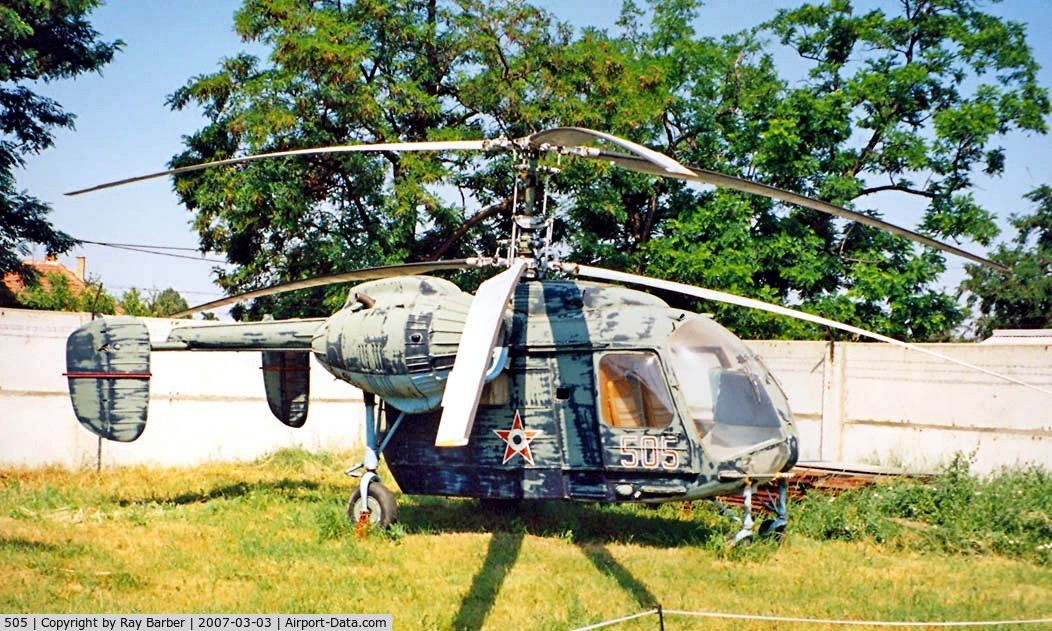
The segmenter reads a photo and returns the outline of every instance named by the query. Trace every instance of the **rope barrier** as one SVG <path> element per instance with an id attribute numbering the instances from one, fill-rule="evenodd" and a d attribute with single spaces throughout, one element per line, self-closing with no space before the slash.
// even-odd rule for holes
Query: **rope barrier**
<path id="1" fill-rule="evenodd" d="M 665 609 L 664 614 L 717 618 L 725 618 L 761 621 L 856 626 L 895 627 L 975 627 L 984 626 L 1048 624 L 1052 623 L 1052 618 L 990 621 L 879 621 L 845 620 L 770 616 L 709 612 L 695 612 Z"/>
<path id="2" fill-rule="evenodd" d="M 605 627 L 650 615 L 658 614 L 661 610 L 659 608 L 655 608 L 643 612 L 620 618 L 606 621 L 591 625 L 575 629 L 572 631 L 588 631 Z"/>
<path id="3" fill-rule="evenodd" d="M 1052 617 L 1046 618 L 988 621 L 887 621 L 865 620 L 846 620 L 740 614 L 717 612 L 698 612 L 682 610 L 664 609 L 659 607 L 636 614 L 574 629 L 573 631 L 587 631 L 617 624 L 650 615 L 676 615 L 685 616 L 790 623 L 882 627 L 980 627 L 1052 624 Z"/>

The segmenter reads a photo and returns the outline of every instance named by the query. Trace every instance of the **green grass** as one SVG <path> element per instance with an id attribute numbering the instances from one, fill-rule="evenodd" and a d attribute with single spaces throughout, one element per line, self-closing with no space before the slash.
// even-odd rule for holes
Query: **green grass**
<path id="1" fill-rule="evenodd" d="M 792 509 L 790 533 L 781 545 L 769 541 L 733 550 L 724 543 L 737 527 L 707 502 L 656 508 L 558 503 L 526 504 L 510 513 L 482 509 L 471 500 L 399 496 L 400 523 L 388 532 L 357 533 L 344 517 L 344 504 L 356 481 L 340 472 L 352 455 L 282 451 L 254 463 L 209 465 L 192 468 L 125 468 L 97 473 L 58 470 L 0 470 L 0 612 L 392 612 L 396 628 L 571 628 L 641 611 L 659 603 L 667 609 L 829 618 L 904 620 L 970 620 L 1031 618 L 1052 616 L 1052 540 L 1049 474 L 1037 470 L 1008 472 L 993 478 L 972 477 L 960 463 L 943 477 L 923 486 L 900 481 L 831 498 L 815 495 Z M 667 617 L 667 628 L 769 628 L 763 624 Z M 645 618 L 615 628 L 655 629 L 656 618 Z"/>

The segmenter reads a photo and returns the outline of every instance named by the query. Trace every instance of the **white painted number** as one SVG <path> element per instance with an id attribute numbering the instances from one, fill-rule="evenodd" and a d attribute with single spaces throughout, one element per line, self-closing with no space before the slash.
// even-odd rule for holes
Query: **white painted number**
<path id="1" fill-rule="evenodd" d="M 679 453 L 674 449 L 678 442 L 678 437 L 674 435 L 664 435 L 660 437 L 649 435 L 622 434 L 619 440 L 619 449 L 621 456 L 620 466 L 628 468 L 635 468 L 640 467 L 648 469 L 677 469 L 680 463 Z"/>

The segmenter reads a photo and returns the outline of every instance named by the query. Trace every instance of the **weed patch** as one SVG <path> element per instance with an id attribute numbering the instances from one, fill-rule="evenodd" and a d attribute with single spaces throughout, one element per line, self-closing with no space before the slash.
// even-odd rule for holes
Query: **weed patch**
<path id="1" fill-rule="evenodd" d="M 970 474 L 968 460 L 958 455 L 942 474 L 924 484 L 904 479 L 848 491 L 836 496 L 811 494 L 791 513 L 795 531 L 820 540 L 867 540 L 913 549 L 969 554 L 995 553 L 1043 564 L 1052 564 L 1052 476 L 1045 469 L 1033 468 L 1003 470 L 987 477 Z"/>

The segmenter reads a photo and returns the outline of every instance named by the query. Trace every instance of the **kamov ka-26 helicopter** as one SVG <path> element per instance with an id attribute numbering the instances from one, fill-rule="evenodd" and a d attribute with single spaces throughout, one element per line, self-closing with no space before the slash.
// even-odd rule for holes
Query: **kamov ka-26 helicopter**
<path id="1" fill-rule="evenodd" d="M 165 341 L 151 342 L 144 324 L 131 317 L 108 317 L 85 324 L 68 338 L 66 375 L 77 420 L 101 437 L 124 442 L 137 440 L 147 423 L 151 351 L 261 351 L 266 393 L 271 412 L 287 426 L 302 427 L 308 412 L 310 355 L 326 370 L 364 392 L 366 447 L 360 482 L 347 504 L 349 518 L 387 525 L 395 519 L 396 501 L 376 475 L 381 455 L 403 493 L 505 500 L 576 500 L 594 502 L 666 502 L 744 493 L 745 513 L 736 541 L 753 536 L 752 495 L 758 484 L 779 480 L 779 496 L 768 506 L 775 514 L 763 530 L 779 532 L 786 526 L 785 476 L 799 456 L 797 431 L 784 393 L 767 368 L 738 338 L 707 316 L 672 308 L 661 299 L 611 282 L 645 287 L 782 314 L 932 354 L 936 353 L 846 324 L 747 298 L 658 279 L 559 261 L 551 248 L 551 219 L 539 212 L 538 163 L 544 153 L 598 160 L 640 173 L 717 185 L 763 195 L 877 227 L 986 265 L 998 264 L 911 231 L 833 205 L 754 182 L 682 165 L 668 156 L 608 134 L 580 128 L 555 128 L 517 139 L 349 145 L 253 155 L 191 166 L 114 182 L 71 193 L 77 194 L 150 178 L 277 157 L 324 153 L 394 151 L 512 151 L 524 158 L 521 198 L 513 210 L 513 232 L 501 256 L 387 266 L 297 281 L 204 304 L 175 316 L 301 288 L 358 281 L 343 308 L 327 318 L 177 326 Z M 471 267 L 503 270 L 482 283 L 474 297 L 430 272 Z"/>

